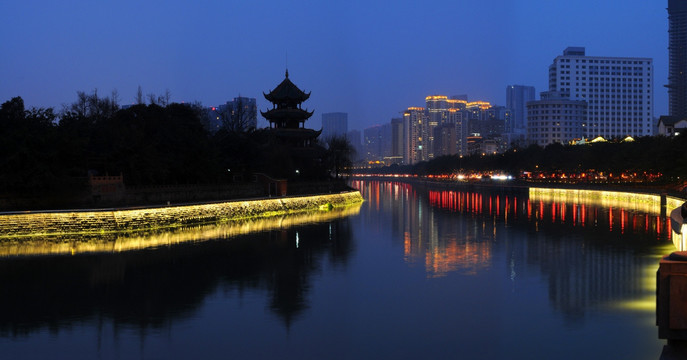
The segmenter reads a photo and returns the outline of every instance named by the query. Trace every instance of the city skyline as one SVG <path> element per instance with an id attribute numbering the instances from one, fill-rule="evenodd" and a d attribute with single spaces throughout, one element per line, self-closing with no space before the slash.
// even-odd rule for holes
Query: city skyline
<path id="1" fill-rule="evenodd" d="M 547 89 L 549 63 L 567 46 L 581 46 L 597 56 L 642 57 L 654 59 L 655 117 L 668 113 L 668 31 L 667 1 L 652 2 L 628 1 L 621 7 L 584 0 L 573 4 L 536 1 L 520 4 L 494 0 L 477 2 L 398 3 L 391 7 L 381 2 L 327 4 L 300 2 L 273 2 L 230 4 L 209 2 L 188 6 L 181 2 L 149 3 L 120 2 L 106 5 L 74 0 L 66 6 L 42 0 L 0 4 L 0 37 L 7 51 L 0 61 L 0 101 L 21 95 L 28 107 L 56 107 L 76 101 L 76 91 L 97 91 L 104 96 L 117 89 L 121 105 L 132 103 L 139 85 L 147 93 L 161 94 L 169 89 L 172 102 L 200 101 L 206 106 L 216 106 L 240 95 L 258 99 L 258 110 L 266 110 L 268 103 L 261 98 L 288 67 L 294 84 L 313 95 L 307 106 L 316 112 L 308 127 L 320 128 L 321 113 L 348 112 L 350 129 L 361 129 L 399 117 L 407 107 L 422 106 L 425 96 L 468 94 L 471 100 L 482 100 L 505 106 L 505 86 L 515 84 L 534 86 L 538 93 Z M 258 126 L 266 126 L 266 121 L 259 117 Z"/>

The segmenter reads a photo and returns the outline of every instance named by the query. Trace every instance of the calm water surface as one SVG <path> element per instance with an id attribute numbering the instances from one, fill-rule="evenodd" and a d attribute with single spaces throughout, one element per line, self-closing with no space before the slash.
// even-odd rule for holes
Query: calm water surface
<path id="1" fill-rule="evenodd" d="M 400 183 L 358 182 L 353 182 L 367 200 L 359 209 L 325 218 L 312 217 L 300 222 L 281 221 L 270 226 L 252 225 L 261 231 L 250 234 L 206 227 L 185 230 L 190 234 L 152 234 L 158 246 L 123 252 L 97 250 L 69 255 L 6 255 L 33 253 L 26 246 L 5 242 L 0 245 L 0 312 L 0 359 L 220 359 L 358 359 L 363 358 L 428 359 L 658 359 L 664 342 L 658 339 L 655 323 L 655 274 L 660 256 L 675 250 L 667 239 L 666 220 L 655 214 L 647 214 L 622 206 L 607 207 L 529 199 L 528 194 L 433 190 Z M 145 243 L 139 239 L 36 239 L 36 252 L 53 253 L 56 245 L 82 249 L 89 243 Z M 174 239 L 179 236 L 188 239 L 159 246 L 161 239 Z"/>

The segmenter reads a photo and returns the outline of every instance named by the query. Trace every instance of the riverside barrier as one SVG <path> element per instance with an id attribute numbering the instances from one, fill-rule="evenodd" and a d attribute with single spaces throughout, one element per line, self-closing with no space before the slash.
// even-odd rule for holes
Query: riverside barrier
<path id="1" fill-rule="evenodd" d="M 266 217 L 309 211 L 327 210 L 362 202 L 362 195 L 357 191 L 348 191 L 343 193 L 290 197 L 257 199 L 233 201 L 138 208 L 125 208 L 80 210 L 13 212 L 0 213 L 0 238 L 17 238 L 33 236 L 44 236 L 74 234 L 90 235 L 177 227 L 209 223 L 219 223 L 236 220 Z"/>

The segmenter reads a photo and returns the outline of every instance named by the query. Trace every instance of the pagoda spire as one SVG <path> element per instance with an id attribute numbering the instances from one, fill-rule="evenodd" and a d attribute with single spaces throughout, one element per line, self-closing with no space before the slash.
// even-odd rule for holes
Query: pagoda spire
<path id="1" fill-rule="evenodd" d="M 286 78 L 290 77 L 289 76 L 288 68 L 286 68 L 285 75 Z"/>

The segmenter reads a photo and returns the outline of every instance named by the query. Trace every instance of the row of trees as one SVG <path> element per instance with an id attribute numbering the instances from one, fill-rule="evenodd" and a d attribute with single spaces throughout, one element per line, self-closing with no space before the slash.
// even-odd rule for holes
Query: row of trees
<path id="1" fill-rule="evenodd" d="M 411 166 L 394 166 L 383 168 L 381 172 L 398 173 L 408 173 L 421 175 L 436 174 L 447 174 L 461 170 L 490 171 L 494 170 L 505 171 L 514 175 L 527 171 L 535 171 L 577 173 L 591 170 L 607 173 L 638 173 L 649 172 L 662 175 L 660 180 L 664 183 L 679 183 L 687 179 L 687 132 L 675 137 L 641 137 L 632 142 L 622 142 L 618 143 L 606 142 L 574 146 L 570 145 L 552 144 L 545 147 L 534 145 L 527 147 L 514 148 L 502 154 L 489 155 L 453 156 L 445 156 L 426 162 L 419 163 Z"/>
<path id="2" fill-rule="evenodd" d="M 90 94 L 78 92 L 76 101 L 57 112 L 51 108 L 25 108 L 22 98 L 16 97 L 0 105 L 0 192 L 10 194 L 33 194 L 83 188 L 88 173 L 116 175 L 123 174 L 126 185 L 218 184 L 232 182 L 239 175 L 261 172 L 277 178 L 294 178 L 295 170 L 289 148 L 279 143 L 268 129 L 248 129 L 232 126 L 232 118 L 228 116 L 218 130 L 207 128 L 207 111 L 199 104 L 168 103 L 168 96 L 155 99 L 148 104 L 140 103 L 124 109 L 118 105 L 116 93 L 102 98 L 96 91 Z M 314 165 L 315 169 L 303 169 L 300 174 L 309 174 L 309 179 L 324 179 L 347 163 L 341 158 L 342 152 L 323 144 L 321 159 Z"/>

